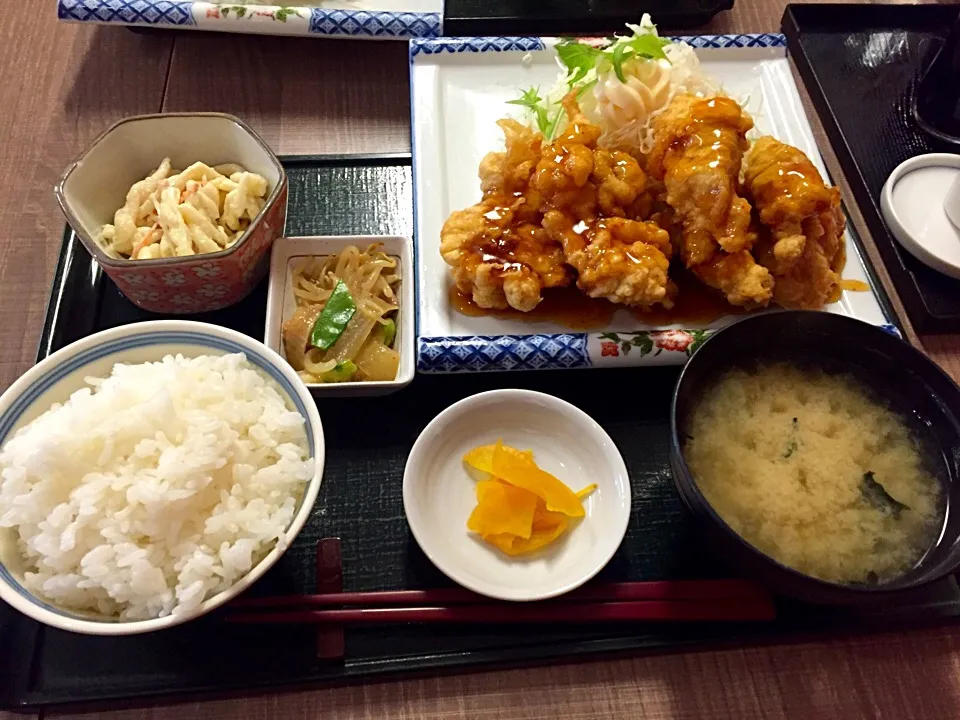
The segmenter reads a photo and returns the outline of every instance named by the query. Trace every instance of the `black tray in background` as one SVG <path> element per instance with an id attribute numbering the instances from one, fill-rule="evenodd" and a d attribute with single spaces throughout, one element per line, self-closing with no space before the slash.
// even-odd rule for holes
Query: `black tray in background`
<path id="1" fill-rule="evenodd" d="M 778 600 L 778 621 L 766 625 L 649 623 L 528 627 L 414 625 L 347 629 L 345 662 L 317 661 L 314 628 L 225 626 L 216 614 L 159 633 L 123 638 L 88 637 L 44 628 L 0 603 L 0 709 L 27 710 L 141 705 L 157 702 L 315 686 L 472 667 L 506 666 L 572 660 L 602 654 L 769 642 L 826 633 L 872 630 L 949 621 L 960 614 L 960 590 L 951 578 L 872 611 L 817 608 Z M 357 591 L 449 586 L 450 582 L 424 557 L 407 529 L 402 506 L 401 483 L 406 456 L 418 433 L 438 412 L 462 397 L 491 388 L 510 386 L 535 389 L 562 397 L 588 412 L 608 431 L 623 455 L 632 478 L 632 517 L 623 545 L 599 577 L 601 581 L 710 578 L 729 575 L 703 547 L 674 489 L 668 465 L 668 410 L 677 368 L 639 368 L 618 370 L 529 372 L 476 375 L 420 375 L 406 390 L 389 397 L 318 401 L 326 438 L 326 470 L 315 512 L 292 547 L 251 593 L 288 594 L 314 591 L 314 547 L 318 537 L 342 537 L 345 589 Z M 409 156 L 285 159 L 290 184 L 288 234 L 411 234 L 412 188 Z M 102 275 L 70 231 L 65 235 L 38 357 L 99 329 L 158 317 L 137 309 Z M 265 284 L 243 303 L 224 311 L 193 317 L 263 337 Z M 355 432 L 373 424 L 378 432 Z"/>
<path id="2" fill-rule="evenodd" d="M 449 36 L 513 36 L 602 35 L 623 31 L 626 23 L 638 23 L 644 13 L 650 13 L 661 30 L 689 28 L 705 24 L 718 12 L 732 8 L 735 0 L 610 0 L 446 0 L 444 6 L 443 34 Z"/>
<path id="3" fill-rule="evenodd" d="M 911 102 L 916 92 L 917 77 L 951 27 L 960 9 L 960 5 L 788 5 L 782 20 L 788 46 L 887 269 L 915 329 L 921 333 L 960 332 L 960 281 L 933 271 L 906 252 L 890 234 L 881 215 L 879 201 L 884 182 L 899 163 L 915 155 L 951 150 L 938 144 L 918 127 L 912 116 Z"/>

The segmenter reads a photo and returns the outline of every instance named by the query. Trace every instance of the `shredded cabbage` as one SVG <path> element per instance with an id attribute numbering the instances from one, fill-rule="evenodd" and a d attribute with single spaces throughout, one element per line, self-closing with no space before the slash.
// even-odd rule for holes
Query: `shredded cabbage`
<path id="1" fill-rule="evenodd" d="M 651 123 L 678 93 L 704 97 L 723 94 L 715 82 L 702 71 L 695 50 L 687 44 L 660 37 L 649 15 L 645 13 L 639 25 L 627 24 L 632 35 L 618 36 L 600 48 L 572 40 L 562 40 L 556 47 L 560 73 L 557 81 L 542 100 L 536 89 L 525 91 L 522 98 L 511 103 L 527 108 L 527 121 L 536 124 L 549 141 L 566 124 L 560 101 L 572 90 L 577 90 L 580 106 L 587 118 L 602 129 L 601 146 L 645 154 L 652 148 Z"/>

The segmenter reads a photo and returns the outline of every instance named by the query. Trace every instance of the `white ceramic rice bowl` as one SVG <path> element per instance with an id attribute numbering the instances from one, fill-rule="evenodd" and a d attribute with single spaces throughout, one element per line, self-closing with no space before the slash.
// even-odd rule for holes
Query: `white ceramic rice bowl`
<path id="1" fill-rule="evenodd" d="M 55 402 L 63 402 L 72 393 L 85 386 L 84 377 L 107 377 L 115 363 L 138 363 L 158 361 L 166 355 L 179 353 L 187 357 L 243 352 L 251 362 L 280 386 L 290 405 L 305 418 L 309 452 L 314 461 L 314 470 L 286 533 L 286 544 L 276 544 L 265 557 L 231 587 L 207 599 L 193 610 L 148 620 L 122 621 L 115 618 L 64 610 L 37 597 L 25 588 L 13 529 L 0 528 L 0 599 L 34 620 L 59 629 L 93 635 L 129 635 L 150 632 L 178 625 L 205 614 L 229 601 L 250 587 L 272 567 L 294 540 L 310 515 L 318 494 L 324 467 L 324 436 L 317 408 L 307 389 L 294 371 L 279 355 L 252 338 L 227 328 L 193 321 L 166 320 L 137 323 L 96 333 L 55 352 L 28 371 L 0 396 L 0 446 L 17 430 L 43 413 Z"/>

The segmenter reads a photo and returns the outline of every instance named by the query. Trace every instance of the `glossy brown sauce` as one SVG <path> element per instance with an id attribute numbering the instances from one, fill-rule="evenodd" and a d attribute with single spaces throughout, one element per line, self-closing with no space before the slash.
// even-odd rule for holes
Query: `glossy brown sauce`
<path id="1" fill-rule="evenodd" d="M 573 330 L 586 331 L 608 327 L 617 309 L 615 305 L 606 300 L 589 298 L 575 287 L 557 288 L 542 290 L 542 301 L 530 312 L 523 312 L 513 309 L 486 309 L 478 307 L 470 297 L 452 286 L 450 290 L 450 303 L 460 313 L 469 316 L 487 316 L 527 322 L 551 322 Z"/>
<path id="2" fill-rule="evenodd" d="M 791 199 L 796 198 L 800 199 L 806 195 L 811 194 L 823 188 L 823 182 L 812 182 L 804 164 L 800 163 L 795 163 L 778 168 L 778 175 L 785 180 L 782 192 L 784 196 Z"/>
<path id="3" fill-rule="evenodd" d="M 775 142 L 767 144 L 762 150 L 757 151 L 753 166 L 746 171 L 746 182 L 754 196 L 759 207 L 766 207 L 778 202 L 787 202 L 790 207 L 796 207 L 799 211 L 808 206 L 811 199 L 823 208 L 829 207 L 834 200 L 831 190 L 827 188 L 816 168 L 804 154 L 790 146 Z"/>
<path id="4" fill-rule="evenodd" d="M 843 290 L 857 292 L 866 292 L 870 290 L 870 286 L 866 283 L 862 281 L 854 279 L 842 279 L 840 282 L 840 288 Z"/>
<path id="5" fill-rule="evenodd" d="M 721 167 L 725 168 L 738 163 L 741 153 L 741 136 L 736 129 L 742 121 L 742 110 L 735 102 L 727 98 L 717 98 L 701 100 L 694 104 L 690 111 L 690 122 L 685 131 L 670 143 L 670 149 L 676 154 L 682 154 L 682 160 L 678 157 L 677 162 L 682 164 L 684 172 L 689 175 L 711 174 Z"/>
<path id="6" fill-rule="evenodd" d="M 538 228 L 528 223 L 514 227 L 510 227 L 492 232 L 483 233 L 474 248 L 476 263 L 492 263 L 502 265 L 502 272 L 507 272 L 518 269 L 525 264 L 532 264 L 541 251 L 541 244 L 534 239 Z"/>
<path id="7" fill-rule="evenodd" d="M 490 196 L 484 199 L 486 210 L 483 216 L 481 230 L 463 245 L 464 258 L 462 262 L 468 276 L 474 276 L 479 264 L 489 264 L 496 268 L 493 273 L 494 277 L 531 270 L 539 275 L 545 287 L 553 287 L 564 284 L 569 276 L 569 270 L 551 255 L 552 241 L 539 224 L 527 221 L 531 211 L 526 210 L 526 199 L 521 193 L 510 196 Z"/>
<path id="8" fill-rule="evenodd" d="M 763 205 L 770 205 L 782 198 L 800 204 L 807 197 L 817 197 L 827 204 L 830 200 L 829 192 L 816 171 L 805 157 L 798 159 L 788 158 L 780 158 L 777 163 L 758 175 L 751 185 L 753 191 Z"/>
<path id="9" fill-rule="evenodd" d="M 871 287 L 866 283 L 853 279 L 841 279 L 833 289 L 830 295 L 824 303 L 829 304 L 839 302 L 844 291 L 860 292 L 869 291 Z"/>
<path id="10" fill-rule="evenodd" d="M 671 310 L 659 308 L 647 311 L 616 305 L 606 300 L 589 298 L 575 287 L 543 290 L 541 303 L 531 312 L 525 313 L 513 309 L 501 310 L 489 310 L 478 307 L 469 296 L 463 294 L 454 285 L 450 290 L 450 304 L 460 313 L 469 316 L 490 316 L 504 319 L 531 322 L 550 322 L 579 332 L 608 328 L 617 309 L 626 309 L 639 321 L 656 326 L 672 324 L 703 325 L 729 315 L 746 313 L 743 308 L 730 305 L 718 292 L 702 284 L 688 271 L 670 272 L 680 291 Z"/>
<path id="11" fill-rule="evenodd" d="M 704 325 L 715 321 L 724 316 L 746 314 L 745 308 L 731 305 L 720 292 L 705 285 L 687 270 L 675 270 L 671 268 L 670 277 L 679 288 L 674 300 L 674 306 L 668 310 L 658 306 L 647 312 L 632 308 L 631 312 L 637 319 L 652 325 L 684 324 L 691 325 Z"/>

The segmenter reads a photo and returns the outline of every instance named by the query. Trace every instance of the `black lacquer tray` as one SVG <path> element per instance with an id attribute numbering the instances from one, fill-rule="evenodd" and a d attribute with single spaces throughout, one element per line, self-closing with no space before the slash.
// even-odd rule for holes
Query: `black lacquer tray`
<path id="1" fill-rule="evenodd" d="M 346 630 L 346 657 L 341 661 L 317 660 L 314 628 L 226 625 L 217 614 L 153 635 L 113 638 L 86 637 L 45 628 L 0 604 L 0 708 L 19 710 L 121 706 L 317 686 L 474 667 L 513 666 L 652 650 L 770 642 L 814 635 L 948 622 L 960 613 L 960 592 L 952 578 L 872 610 L 829 609 L 778 601 L 778 621 L 763 625 L 649 623 L 518 627 L 413 625 Z M 563 397 L 595 417 L 619 446 L 632 477 L 633 507 L 629 529 L 620 550 L 600 576 L 601 581 L 713 578 L 731 575 L 704 548 L 674 489 L 668 465 L 668 410 L 677 368 L 639 368 L 622 370 L 564 371 L 455 376 L 418 376 L 406 390 L 389 397 L 319 401 L 327 452 L 325 475 L 313 517 L 281 561 L 252 591 L 258 594 L 290 594 L 314 591 L 314 548 L 319 537 L 341 537 L 345 591 L 445 587 L 451 583 L 428 562 L 409 533 L 402 508 L 401 481 L 407 453 L 418 433 L 439 411 L 466 395 L 506 385 L 535 389 Z M 412 225 L 411 169 L 408 156 L 285 159 L 290 182 L 288 234 L 410 234 Z M 64 238 L 39 351 L 39 358 L 76 339 L 106 327 L 156 318 L 131 305 L 97 268 L 69 230 Z M 227 325 L 259 338 L 263 336 L 265 284 L 239 306 L 193 319 Z M 356 430 L 373 422 L 379 427 L 376 435 Z"/>
<path id="2" fill-rule="evenodd" d="M 919 332 L 960 332 L 960 281 L 940 274 L 919 262 L 896 242 L 883 221 L 879 207 L 882 184 L 899 163 L 917 154 L 952 151 L 924 133 L 913 118 L 912 106 L 920 72 L 932 58 L 960 11 L 959 5 L 788 5 L 782 20 L 788 46 L 885 265 L 915 329 Z"/>
<path id="3" fill-rule="evenodd" d="M 638 23 L 644 13 L 650 13 L 662 30 L 689 28 L 705 24 L 718 12 L 732 8 L 735 0 L 599 0 L 456 0 L 446 0 L 444 6 L 443 34 L 449 36 L 531 35 L 536 36 L 607 34 L 624 31 L 624 23 Z"/>

